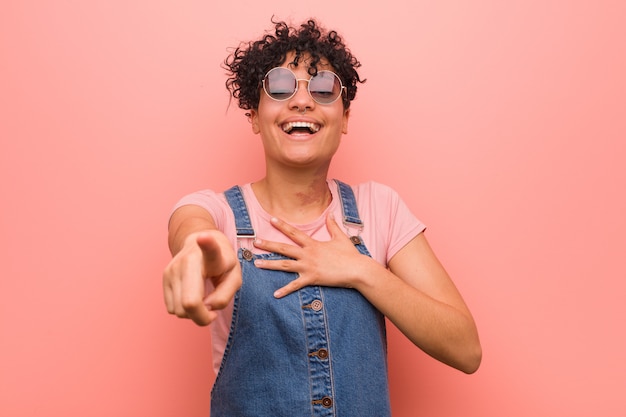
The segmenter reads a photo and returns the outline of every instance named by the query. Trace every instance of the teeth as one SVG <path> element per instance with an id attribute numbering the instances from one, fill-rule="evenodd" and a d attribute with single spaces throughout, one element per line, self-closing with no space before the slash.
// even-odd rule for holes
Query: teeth
<path id="1" fill-rule="evenodd" d="M 297 121 L 295 122 L 289 122 L 282 125 L 282 129 L 287 133 L 289 133 L 292 129 L 297 128 L 307 128 L 313 133 L 315 133 L 319 131 L 320 127 L 318 124 L 307 122 Z"/>

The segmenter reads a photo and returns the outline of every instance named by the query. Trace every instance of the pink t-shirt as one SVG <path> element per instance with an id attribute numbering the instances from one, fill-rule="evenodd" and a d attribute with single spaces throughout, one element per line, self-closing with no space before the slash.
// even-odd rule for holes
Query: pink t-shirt
<path id="1" fill-rule="evenodd" d="M 352 187 L 354 192 L 360 217 L 363 223 L 363 230 L 359 233 L 353 226 L 346 231 L 350 235 L 359 234 L 372 257 L 387 267 L 388 262 L 399 250 L 420 233 L 425 230 L 425 226 L 415 217 L 393 189 L 375 182 L 367 182 Z M 223 193 L 219 193 L 209 190 L 203 190 L 185 196 L 176 204 L 175 209 L 185 205 L 196 205 L 204 208 L 211 214 L 217 226 L 230 240 L 234 248 L 245 247 L 256 253 L 263 252 L 253 246 L 249 238 L 237 243 L 234 216 Z M 294 244 L 288 238 L 271 225 L 270 220 L 272 216 L 263 209 L 256 198 L 250 184 L 241 186 L 253 227 L 259 239 Z M 325 225 L 326 214 L 332 212 L 337 222 L 341 224 L 342 214 L 340 200 L 336 183 L 328 179 L 328 184 L 332 194 L 331 204 L 319 218 L 311 223 L 293 225 L 318 241 L 329 241 L 330 237 Z M 218 372 L 229 335 L 232 312 L 232 302 L 211 325 L 214 371 Z"/>

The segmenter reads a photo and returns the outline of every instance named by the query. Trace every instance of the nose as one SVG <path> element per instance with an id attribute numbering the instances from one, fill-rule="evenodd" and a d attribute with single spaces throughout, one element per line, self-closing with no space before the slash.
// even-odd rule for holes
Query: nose
<path id="1" fill-rule="evenodd" d="M 297 88 L 295 93 L 289 101 L 289 105 L 290 109 L 300 111 L 307 110 L 311 110 L 315 107 L 315 103 L 308 91 L 309 79 L 297 79 L 296 82 L 298 83 Z"/>

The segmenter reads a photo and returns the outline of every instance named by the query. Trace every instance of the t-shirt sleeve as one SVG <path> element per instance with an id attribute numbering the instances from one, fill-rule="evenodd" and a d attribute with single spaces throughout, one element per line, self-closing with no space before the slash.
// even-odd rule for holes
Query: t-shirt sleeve
<path id="1" fill-rule="evenodd" d="M 370 230 L 372 241 L 367 243 L 368 247 L 372 244 L 373 254 L 378 260 L 386 265 L 393 256 L 403 247 L 427 228 L 412 212 L 396 191 L 385 185 L 374 182 L 367 182 L 356 187 L 355 191 L 362 217 L 366 219 L 374 227 Z"/>
<path id="2" fill-rule="evenodd" d="M 172 213 L 179 208 L 186 205 L 195 205 L 204 208 L 212 216 L 217 228 L 223 232 L 226 232 L 228 228 L 228 216 L 233 214 L 229 210 L 226 200 L 223 194 L 210 190 L 202 190 L 187 195 L 180 199 L 175 205 L 172 211 Z"/>
<path id="3" fill-rule="evenodd" d="M 391 231 L 389 241 L 389 245 L 387 253 L 387 262 L 403 247 L 419 234 L 425 230 L 426 226 L 414 215 L 406 204 L 395 191 L 391 190 L 392 196 L 392 200 Z"/>

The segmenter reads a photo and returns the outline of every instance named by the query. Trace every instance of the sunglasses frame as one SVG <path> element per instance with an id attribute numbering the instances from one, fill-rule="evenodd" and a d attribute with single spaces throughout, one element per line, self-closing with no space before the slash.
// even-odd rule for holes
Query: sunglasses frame
<path id="1" fill-rule="evenodd" d="M 284 67 L 274 67 L 267 72 L 264 77 L 262 82 L 263 89 L 266 95 L 271 99 L 275 101 L 285 101 L 293 98 L 298 91 L 301 80 L 307 82 L 307 91 L 312 100 L 321 105 L 331 104 L 337 101 L 343 94 L 346 89 L 342 82 L 340 77 L 332 71 L 327 70 L 323 70 L 317 71 L 317 74 L 308 79 L 298 79 L 295 73 L 288 68 Z M 310 83 L 313 78 L 321 73 L 329 73 L 333 75 L 339 82 L 340 86 L 340 91 L 336 98 L 329 102 L 321 102 L 316 99 L 312 94 L 310 90 Z M 296 84 L 295 88 L 293 92 L 289 97 L 281 99 L 274 98 L 267 90 L 265 82 L 271 72 L 277 70 L 284 70 L 288 71 L 292 74 Z"/>

